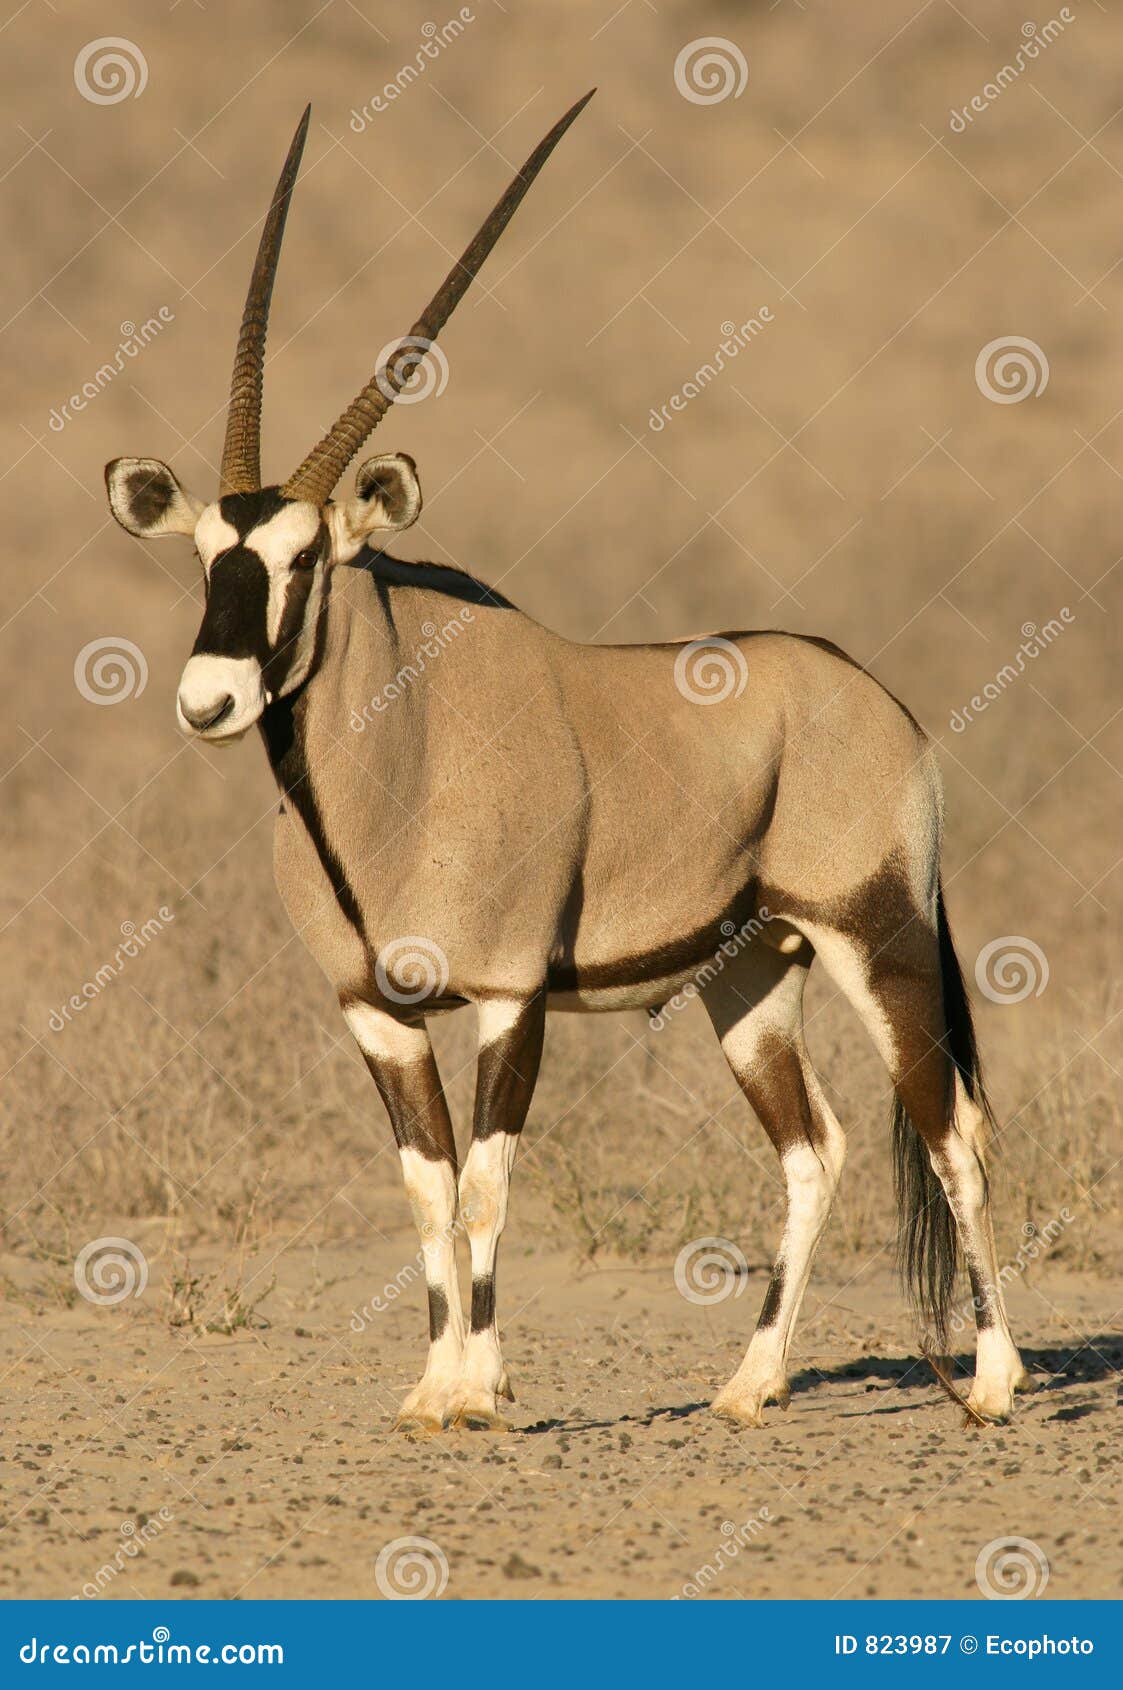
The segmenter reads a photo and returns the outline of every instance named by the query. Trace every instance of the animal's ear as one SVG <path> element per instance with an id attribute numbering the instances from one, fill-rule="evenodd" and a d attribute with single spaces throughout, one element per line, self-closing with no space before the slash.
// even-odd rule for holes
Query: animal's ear
<path id="1" fill-rule="evenodd" d="M 170 469 L 161 461 L 136 458 L 118 458 L 106 465 L 105 476 L 110 508 L 118 523 L 134 536 L 150 539 L 172 535 L 193 536 L 198 519 L 205 507 L 202 502 L 183 489 Z"/>
<path id="2" fill-rule="evenodd" d="M 422 497 L 414 460 L 405 453 L 375 456 L 361 466 L 356 477 L 356 498 L 328 506 L 324 514 L 333 538 L 333 561 L 348 562 L 357 554 L 372 535 L 381 532 L 391 533 L 401 531 L 415 522 L 422 508 Z"/>

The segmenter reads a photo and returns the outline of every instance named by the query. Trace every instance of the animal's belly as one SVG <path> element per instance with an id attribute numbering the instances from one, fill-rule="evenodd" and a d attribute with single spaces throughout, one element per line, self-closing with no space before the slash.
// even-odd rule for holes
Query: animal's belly
<path id="1" fill-rule="evenodd" d="M 711 972 L 716 958 L 723 967 L 765 930 L 769 916 L 758 908 L 754 885 L 750 883 L 731 896 L 724 906 L 697 925 L 684 924 L 681 933 L 663 931 L 655 938 L 649 930 L 620 931 L 614 944 L 611 933 L 600 934 L 596 946 L 579 934 L 571 955 L 552 958 L 547 977 L 548 1000 L 551 1008 L 590 1011 L 659 1008 L 691 981 L 701 983 Z"/>

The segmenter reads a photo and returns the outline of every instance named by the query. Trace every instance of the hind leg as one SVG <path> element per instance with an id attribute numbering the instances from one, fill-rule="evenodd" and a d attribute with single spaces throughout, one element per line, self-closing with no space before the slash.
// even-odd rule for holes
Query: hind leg
<path id="1" fill-rule="evenodd" d="M 931 1236 L 940 1218 L 926 1211 L 943 1193 L 954 1221 L 971 1285 L 977 1335 L 976 1374 L 969 1401 L 986 1418 L 1005 1419 L 1011 1411 L 1013 1392 L 1030 1384 L 1008 1326 L 997 1263 L 985 1166 L 985 1114 L 970 1094 L 950 1055 L 937 925 L 917 913 L 903 923 L 894 915 L 895 928 L 879 934 L 875 918 L 845 933 L 802 923 L 829 974 L 858 1011 L 890 1071 L 900 1103 L 922 1141 L 939 1185 L 924 1196 L 920 1211 L 901 1218 L 914 1237 Z M 941 1343 L 946 1305 L 932 1310 Z M 946 1263 L 949 1289 L 955 1252 Z M 883 913 L 891 901 L 883 893 L 879 902 Z"/>
<path id="2" fill-rule="evenodd" d="M 706 987 L 703 998 L 731 1069 L 780 1157 L 788 1196 L 784 1229 L 756 1330 L 740 1368 L 714 1401 L 713 1411 L 741 1425 L 761 1426 L 763 1406 L 770 1400 L 788 1406 L 787 1359 L 792 1333 L 810 1273 L 813 1256 L 830 1211 L 845 1155 L 843 1132 L 825 1100 L 805 1049 L 802 1027 L 802 993 L 813 954 L 806 941 L 784 955 L 763 942 L 755 943 Z"/>

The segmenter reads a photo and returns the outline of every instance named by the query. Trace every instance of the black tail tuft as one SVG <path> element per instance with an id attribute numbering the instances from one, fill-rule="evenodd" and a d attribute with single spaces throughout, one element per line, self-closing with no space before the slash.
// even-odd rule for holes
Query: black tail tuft
<path id="1" fill-rule="evenodd" d="M 899 1220 L 898 1260 L 900 1273 L 919 1315 L 932 1326 L 939 1346 L 945 1345 L 960 1252 L 955 1221 L 920 1134 L 898 1099 L 894 1104 L 892 1119 L 894 1174 Z M 945 1046 L 962 1079 L 968 1095 L 993 1120 L 983 1085 L 970 1005 L 947 919 L 941 885 L 937 892 L 937 924 L 945 1025 Z M 949 1085 L 948 1104 L 949 1122 L 954 1108 L 954 1088 Z"/>

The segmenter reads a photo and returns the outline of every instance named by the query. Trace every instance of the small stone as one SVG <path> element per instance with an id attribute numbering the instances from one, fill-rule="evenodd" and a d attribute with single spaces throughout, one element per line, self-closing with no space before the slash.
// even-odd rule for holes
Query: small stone
<path id="1" fill-rule="evenodd" d="M 526 1562 L 515 1550 L 503 1565 L 502 1571 L 504 1576 L 511 1579 L 534 1579 L 542 1577 L 540 1569 Z"/>

